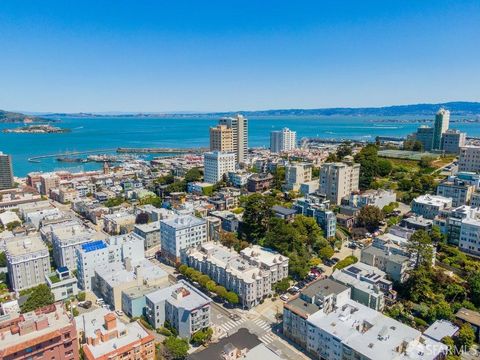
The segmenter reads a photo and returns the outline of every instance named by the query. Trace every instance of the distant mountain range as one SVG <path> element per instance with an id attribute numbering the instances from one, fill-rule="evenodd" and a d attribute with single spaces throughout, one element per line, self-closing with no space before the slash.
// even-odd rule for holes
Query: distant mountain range
<path id="1" fill-rule="evenodd" d="M 53 120 L 45 118 L 37 116 L 29 115 L 21 114 L 23 113 L 12 112 L 0 110 L 0 123 L 12 123 L 33 122 L 46 122 L 46 121 L 50 122 Z"/>
<path id="2" fill-rule="evenodd" d="M 447 103 L 399 105 L 383 107 L 345 108 L 292 109 L 279 109 L 252 111 L 246 110 L 247 111 L 215 112 L 192 112 L 146 113 L 54 113 L 42 114 L 43 117 L 0 111 L 0 122 L 21 122 L 25 119 L 30 119 L 33 121 L 44 121 L 48 118 L 58 116 L 93 117 L 201 117 L 210 116 L 214 117 L 229 116 L 240 113 L 248 117 L 275 116 L 331 116 L 335 115 L 352 116 L 425 116 L 430 117 L 437 112 L 439 108 L 443 107 L 449 110 L 452 115 L 470 117 L 475 117 L 480 116 L 480 102 L 445 102 Z"/>

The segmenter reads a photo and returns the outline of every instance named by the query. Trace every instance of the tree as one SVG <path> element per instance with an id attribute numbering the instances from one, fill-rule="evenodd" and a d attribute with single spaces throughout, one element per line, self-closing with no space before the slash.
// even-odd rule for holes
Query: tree
<path id="1" fill-rule="evenodd" d="M 470 298 L 474 305 L 478 307 L 480 306 L 480 273 L 476 272 L 471 275 L 468 280 L 469 290 L 470 288 Z"/>
<path id="2" fill-rule="evenodd" d="M 289 289 L 290 285 L 290 280 L 287 278 L 283 278 L 283 279 L 279 281 L 273 285 L 273 288 L 277 294 L 281 294 L 286 292 Z"/>
<path id="3" fill-rule="evenodd" d="M 344 268 L 357 262 L 358 262 L 358 258 L 352 255 L 351 256 L 347 256 L 347 257 L 341 260 L 336 264 L 335 263 L 334 269 L 336 269 L 340 270 Z"/>
<path id="4" fill-rule="evenodd" d="M 330 246 L 326 246 L 322 248 L 321 248 L 319 252 L 319 255 L 322 260 L 325 260 L 331 258 L 334 254 L 335 253 L 332 247 Z"/>
<path id="5" fill-rule="evenodd" d="M 40 284 L 31 290 L 27 299 L 21 306 L 21 312 L 23 313 L 32 311 L 45 306 L 50 305 L 54 303 L 54 296 L 49 287 L 45 284 Z"/>
<path id="6" fill-rule="evenodd" d="M 355 161 L 361 165 L 360 170 L 360 176 L 359 185 L 361 190 L 368 189 L 373 180 L 378 173 L 378 149 L 376 145 L 372 144 L 367 144 L 355 157 Z"/>
<path id="7" fill-rule="evenodd" d="M 189 183 L 190 182 L 194 182 L 199 181 L 202 179 L 203 175 L 199 168 L 193 168 L 189 170 L 188 170 L 184 178 L 185 182 Z"/>
<path id="8" fill-rule="evenodd" d="M 411 300 L 417 303 L 426 300 L 430 301 L 433 295 L 432 286 L 432 282 L 429 271 L 422 267 L 414 270 L 410 272 L 408 280 L 406 281 L 400 289 L 403 297 Z"/>
<path id="9" fill-rule="evenodd" d="M 146 204 L 152 205 L 158 208 L 161 208 L 162 204 L 162 202 L 161 198 L 155 195 L 150 195 L 152 196 L 147 196 L 139 200 L 140 205 L 148 205 Z"/>
<path id="10" fill-rule="evenodd" d="M 222 298 L 225 298 L 227 294 L 227 291 L 225 287 L 218 285 L 215 288 L 214 292 L 219 296 Z"/>
<path id="11" fill-rule="evenodd" d="M 7 267 L 7 261 L 5 252 L 0 252 L 0 267 Z"/>
<path id="12" fill-rule="evenodd" d="M 189 346 L 187 340 L 171 336 L 164 340 L 163 344 L 164 344 L 168 359 L 177 360 L 185 359 L 188 353 Z"/>
<path id="13" fill-rule="evenodd" d="M 191 338 L 191 342 L 196 345 L 203 345 L 210 340 L 213 334 L 213 330 L 210 328 L 205 328 L 207 329 L 200 330 L 194 333 Z"/>
<path id="14" fill-rule="evenodd" d="M 431 231 L 430 230 L 430 235 L 432 242 L 436 244 L 446 242 L 446 236 L 443 234 L 442 233 L 440 227 L 437 225 L 433 225 Z"/>
<path id="15" fill-rule="evenodd" d="M 199 284 L 203 287 L 206 287 L 207 283 L 211 280 L 209 276 L 207 275 L 201 275 L 198 280 Z"/>
<path id="16" fill-rule="evenodd" d="M 384 218 L 382 211 L 378 207 L 371 205 L 365 205 L 360 211 L 358 216 L 358 220 L 361 225 L 366 227 L 370 232 L 376 231 L 381 222 Z"/>
<path id="17" fill-rule="evenodd" d="M 228 292 L 227 292 L 225 296 L 225 300 L 231 304 L 235 304 L 234 305 L 239 303 L 239 298 L 237 294 L 234 292 L 230 291 Z"/>
<path id="18" fill-rule="evenodd" d="M 430 156 L 422 156 L 419 162 L 419 166 L 422 168 L 428 168 L 432 167 L 432 164 L 435 159 L 434 157 Z"/>
<path id="19" fill-rule="evenodd" d="M 392 164 L 389 160 L 385 159 L 379 159 L 378 162 L 378 175 L 384 177 L 390 175 L 393 169 L 393 165 Z"/>
<path id="20" fill-rule="evenodd" d="M 217 285 L 213 280 L 211 280 L 207 282 L 206 285 L 207 290 L 211 292 L 214 292 Z"/>
<path id="21" fill-rule="evenodd" d="M 77 300 L 80 301 L 85 301 L 86 297 L 86 293 L 82 291 L 83 292 L 79 292 L 77 295 Z"/>
<path id="22" fill-rule="evenodd" d="M 22 224 L 18 221 L 14 221 L 9 223 L 6 225 L 7 230 L 11 231 L 17 227 L 21 225 Z"/>
<path id="23" fill-rule="evenodd" d="M 135 224 L 147 224 L 149 221 L 149 217 L 147 213 L 143 212 L 142 212 L 138 214 L 137 215 L 135 220 Z"/>
<path id="24" fill-rule="evenodd" d="M 473 329 L 470 324 L 466 323 L 463 323 L 460 329 L 457 337 L 458 345 L 466 350 L 469 350 L 473 344 L 475 340 L 475 333 Z"/>
<path id="25" fill-rule="evenodd" d="M 186 269 L 187 271 L 188 266 L 184 264 L 183 264 L 178 267 L 178 271 L 182 274 L 185 275 Z"/>
<path id="26" fill-rule="evenodd" d="M 428 269 L 432 266 L 433 252 L 433 246 L 432 241 L 429 235 L 426 231 L 422 230 L 417 230 L 412 235 L 410 239 L 407 244 L 407 250 L 411 256 L 415 258 L 415 263 L 414 268 L 417 269 L 423 267 Z"/>
<path id="27" fill-rule="evenodd" d="M 342 143 L 338 148 L 336 152 L 337 159 L 341 160 L 346 156 L 351 156 L 352 154 L 352 148 L 350 144 L 348 143 Z"/>
<path id="28" fill-rule="evenodd" d="M 273 216 L 272 206 L 274 205 L 273 198 L 259 194 L 253 194 L 248 197 L 245 203 L 243 217 L 244 226 L 247 237 L 250 242 L 256 242 L 264 237 L 268 229 L 270 220 Z"/>

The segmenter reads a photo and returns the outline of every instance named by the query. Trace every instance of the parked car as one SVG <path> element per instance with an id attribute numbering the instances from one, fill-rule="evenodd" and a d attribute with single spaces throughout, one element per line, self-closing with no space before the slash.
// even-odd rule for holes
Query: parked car
<path id="1" fill-rule="evenodd" d="M 88 309 L 92 306 L 92 302 L 87 300 L 88 301 L 83 301 L 78 303 L 78 306 L 83 308 Z"/>
<path id="2" fill-rule="evenodd" d="M 335 264 L 339 262 L 341 260 L 339 258 L 335 257 L 330 260 Z"/>
<path id="3" fill-rule="evenodd" d="M 119 316 L 123 316 L 124 314 L 122 310 L 116 310 L 115 313 Z"/>
<path id="4" fill-rule="evenodd" d="M 285 295 L 281 295 L 280 298 L 281 300 L 286 302 L 287 300 L 288 302 L 289 298 L 288 296 L 284 294 Z"/>

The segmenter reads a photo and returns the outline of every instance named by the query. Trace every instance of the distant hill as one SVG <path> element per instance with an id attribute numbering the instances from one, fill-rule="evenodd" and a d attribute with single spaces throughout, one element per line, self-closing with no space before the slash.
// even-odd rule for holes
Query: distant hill
<path id="1" fill-rule="evenodd" d="M 209 116 L 214 117 L 229 116 L 240 113 L 246 116 L 328 116 L 336 115 L 351 116 L 424 116 L 430 118 L 442 107 L 449 109 L 452 115 L 470 117 L 476 117 L 480 116 L 480 102 L 445 102 L 447 103 L 398 105 L 384 107 L 344 108 L 291 109 L 279 109 L 252 111 L 250 110 L 242 110 L 226 112 L 175 112 L 163 113 L 159 112 L 155 113 L 123 113 L 119 112 L 113 113 L 52 113 L 41 115 L 45 117 L 65 116 L 86 117 L 176 117 L 180 118 L 203 117 Z M 0 122 L 2 121 L 0 111 Z"/>
<path id="2" fill-rule="evenodd" d="M 237 113 L 241 113 L 247 116 L 311 116 L 315 115 L 320 116 L 340 115 L 349 116 L 400 116 L 404 115 L 431 116 L 437 112 L 440 107 L 444 107 L 450 111 L 452 115 L 467 116 L 475 116 L 480 115 L 480 102 L 446 102 L 448 103 L 428 104 L 399 105 L 384 107 L 346 108 L 330 108 L 308 109 L 285 109 L 257 111 L 243 111 L 219 113 L 214 113 L 211 115 L 224 116 L 231 115 Z"/>
<path id="3" fill-rule="evenodd" d="M 21 123 L 26 121 L 29 122 L 43 122 L 47 121 L 51 122 L 52 120 L 36 116 L 22 114 L 22 113 L 11 112 L 0 110 L 0 123 Z"/>

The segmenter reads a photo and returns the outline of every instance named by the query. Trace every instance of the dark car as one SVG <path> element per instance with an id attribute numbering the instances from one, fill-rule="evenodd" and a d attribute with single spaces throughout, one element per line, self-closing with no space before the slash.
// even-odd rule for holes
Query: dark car
<path id="1" fill-rule="evenodd" d="M 341 260 L 339 258 L 335 257 L 336 258 L 332 258 L 331 261 L 335 264 L 339 262 Z"/>
<path id="2" fill-rule="evenodd" d="M 83 308 L 88 309 L 92 306 L 92 302 L 87 300 L 87 301 L 80 302 L 79 301 L 78 306 Z"/>

